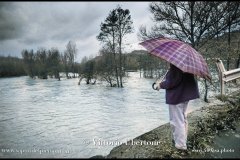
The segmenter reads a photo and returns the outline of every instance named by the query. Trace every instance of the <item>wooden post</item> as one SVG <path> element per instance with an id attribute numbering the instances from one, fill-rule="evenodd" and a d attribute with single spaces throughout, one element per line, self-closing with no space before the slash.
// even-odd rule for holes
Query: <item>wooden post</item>
<path id="1" fill-rule="evenodd" d="M 224 66 L 221 60 L 219 59 L 218 58 L 216 64 L 219 71 L 220 89 L 221 87 L 221 95 L 222 97 L 224 93 L 225 95 L 225 83 L 229 81 L 236 80 L 234 79 L 240 78 L 240 68 L 235 69 L 228 71 L 226 71 Z"/>
<path id="2" fill-rule="evenodd" d="M 221 89 L 220 92 L 221 90 L 221 95 L 224 95 L 225 93 L 225 85 L 224 87 L 225 83 L 223 79 L 223 73 L 220 73 L 220 78 L 221 76 L 220 81 L 220 85 Z"/>
<path id="3" fill-rule="evenodd" d="M 219 75 L 220 85 L 220 89 L 221 95 L 225 94 L 225 90 L 223 78 L 223 72 L 225 72 L 225 69 L 223 64 L 221 60 L 219 59 L 217 59 L 217 62 L 216 62 L 218 70 L 219 70 Z"/>

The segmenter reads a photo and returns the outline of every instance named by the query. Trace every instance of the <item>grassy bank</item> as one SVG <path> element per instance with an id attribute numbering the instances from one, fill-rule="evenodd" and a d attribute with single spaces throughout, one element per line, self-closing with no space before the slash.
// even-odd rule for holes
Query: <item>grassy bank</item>
<path id="1" fill-rule="evenodd" d="M 224 96 L 224 101 L 215 100 L 214 104 L 210 104 L 203 107 L 188 114 L 189 127 L 188 136 L 188 150 L 187 154 L 178 151 L 173 147 L 171 139 L 171 131 L 169 123 L 165 124 L 130 141 L 126 144 L 123 144 L 112 149 L 110 153 L 106 156 L 96 156 L 92 158 L 100 157 L 105 158 L 205 158 L 224 157 L 220 150 L 224 149 L 228 149 L 229 153 L 229 158 L 236 158 L 240 149 L 240 137 L 238 133 L 240 125 L 240 90 L 228 96 Z M 234 148 L 228 148 L 235 145 L 234 144 L 228 143 L 222 138 L 218 138 L 224 134 L 222 133 L 232 136 L 232 141 L 236 144 Z M 157 145 L 156 145 L 152 142 L 157 142 Z M 218 101 L 219 103 L 215 103 Z"/>

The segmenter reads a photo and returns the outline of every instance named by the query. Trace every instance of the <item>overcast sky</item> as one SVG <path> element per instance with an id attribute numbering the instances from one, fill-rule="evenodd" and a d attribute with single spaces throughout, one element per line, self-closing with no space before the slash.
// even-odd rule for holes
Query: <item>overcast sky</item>
<path id="1" fill-rule="evenodd" d="M 32 49 L 35 51 L 42 47 L 50 50 L 53 47 L 57 47 L 61 53 L 64 51 L 68 42 L 71 40 L 76 42 L 78 51 L 77 61 L 80 61 L 85 56 L 96 56 L 101 48 L 101 43 L 95 38 L 100 32 L 100 25 L 106 18 L 110 12 L 112 10 L 116 8 L 119 3 L 122 9 L 129 9 L 135 31 L 124 39 L 124 44 L 132 44 L 130 45 L 125 45 L 126 51 L 130 51 L 134 49 L 142 49 L 137 47 L 139 42 L 137 35 L 140 26 L 145 25 L 149 27 L 153 25 L 152 15 L 149 10 L 149 2 L 136 2 L 132 1 L 126 2 L 95 2 L 0 2 L 0 55 L 8 56 L 8 55 L 21 57 L 21 51 L 24 49 Z"/>

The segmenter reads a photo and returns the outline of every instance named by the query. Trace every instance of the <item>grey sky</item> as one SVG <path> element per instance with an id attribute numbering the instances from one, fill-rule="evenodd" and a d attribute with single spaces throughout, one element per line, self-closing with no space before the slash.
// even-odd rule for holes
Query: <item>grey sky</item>
<path id="1" fill-rule="evenodd" d="M 127 46 L 126 47 L 126 51 L 130 51 L 132 49 L 137 49 L 138 43 L 137 35 L 140 25 L 145 25 L 149 28 L 153 23 L 149 9 L 149 2 L 95 2 L 0 2 L 0 55 L 8 55 L 21 57 L 21 51 L 24 49 L 32 49 L 36 50 L 41 47 L 48 49 L 52 47 L 57 47 L 62 52 L 64 51 L 67 43 L 71 40 L 75 41 L 77 45 L 78 53 L 77 59 L 79 62 L 82 57 L 91 55 L 96 56 L 101 46 L 100 42 L 96 38 L 100 31 L 100 25 L 108 15 L 110 11 L 116 8 L 118 4 L 124 9 L 129 9 L 132 17 L 134 28 L 134 33 L 128 35 L 124 40 L 124 44 L 132 44 Z"/>

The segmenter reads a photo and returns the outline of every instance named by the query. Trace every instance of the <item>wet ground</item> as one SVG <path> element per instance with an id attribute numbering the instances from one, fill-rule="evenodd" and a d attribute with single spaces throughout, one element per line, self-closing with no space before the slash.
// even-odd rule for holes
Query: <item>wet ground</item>
<path id="1" fill-rule="evenodd" d="M 211 149 L 209 149 L 205 156 L 207 158 L 240 158 L 240 122 L 239 120 L 236 126 L 236 130 L 229 130 L 223 131 L 216 135 L 213 141 L 214 143 L 211 144 Z"/>

